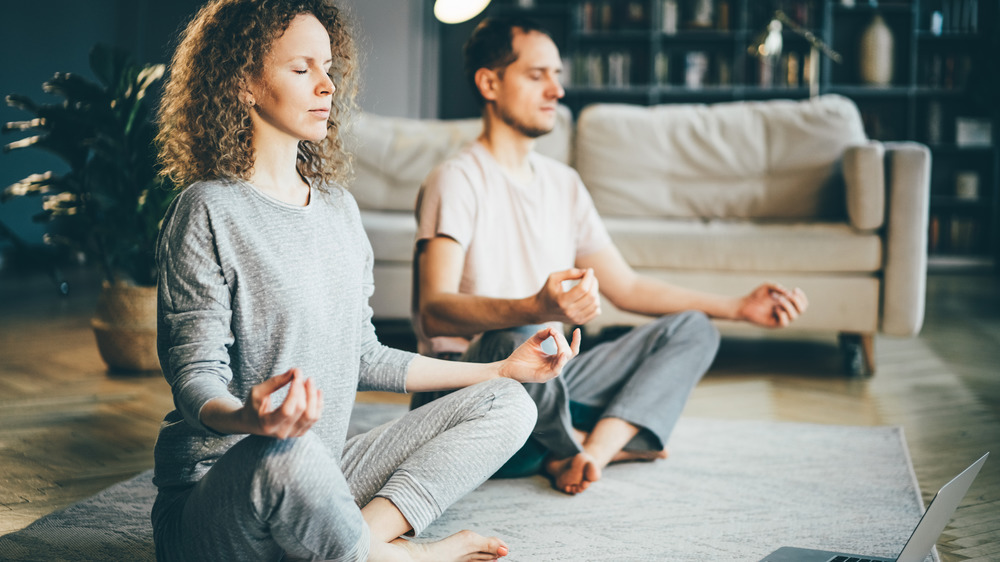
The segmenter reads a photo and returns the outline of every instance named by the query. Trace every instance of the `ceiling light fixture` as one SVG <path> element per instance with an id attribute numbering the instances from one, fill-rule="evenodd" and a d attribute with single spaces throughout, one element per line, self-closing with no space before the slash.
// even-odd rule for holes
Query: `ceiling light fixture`
<path id="1" fill-rule="evenodd" d="M 436 0 L 434 6 L 434 15 L 440 22 L 451 24 L 464 22 L 476 16 L 484 10 L 491 0 Z"/>

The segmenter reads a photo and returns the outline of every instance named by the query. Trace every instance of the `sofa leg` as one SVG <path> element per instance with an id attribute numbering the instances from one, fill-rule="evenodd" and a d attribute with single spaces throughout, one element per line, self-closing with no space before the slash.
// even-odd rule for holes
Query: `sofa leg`
<path id="1" fill-rule="evenodd" d="M 866 378 L 874 375 L 876 368 L 874 344 L 874 333 L 868 333 L 861 334 L 855 333 L 839 333 L 839 341 L 844 360 L 844 366 L 847 373 L 850 377 Z"/>

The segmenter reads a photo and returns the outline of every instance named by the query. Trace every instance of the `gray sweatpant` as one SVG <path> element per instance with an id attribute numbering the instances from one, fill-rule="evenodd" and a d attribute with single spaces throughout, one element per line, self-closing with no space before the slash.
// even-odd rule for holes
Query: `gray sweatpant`
<path id="1" fill-rule="evenodd" d="M 631 330 L 617 339 L 604 342 L 572 359 L 567 363 L 561 376 L 545 383 L 524 384 L 538 409 L 538 420 L 531 437 L 557 458 L 565 458 L 581 452 L 581 445 L 574 439 L 569 405 L 571 401 L 602 410 L 600 417 L 620 418 L 640 428 L 640 432 L 625 446 L 625 450 L 640 451 L 663 450 L 691 392 L 713 361 L 719 345 L 719 333 L 705 314 L 693 310 L 665 316 Z M 472 362 L 488 362 L 502 359 L 543 326 L 525 326 L 516 328 L 487 332 L 462 355 L 461 360 Z M 417 406 L 442 395 L 438 393 L 423 393 L 414 397 L 413 405 Z"/>
<path id="2" fill-rule="evenodd" d="M 281 440 L 251 435 L 230 448 L 195 485 L 177 490 L 160 490 L 152 512 L 157 557 L 159 561 L 303 559 L 308 560 L 367 560 L 371 533 L 359 510 L 374 497 L 385 497 L 394 502 L 418 535 L 451 504 L 481 484 L 524 443 L 536 421 L 536 408 L 519 383 L 504 378 L 468 387 L 347 441 L 340 463 L 313 433 L 294 439 Z"/>

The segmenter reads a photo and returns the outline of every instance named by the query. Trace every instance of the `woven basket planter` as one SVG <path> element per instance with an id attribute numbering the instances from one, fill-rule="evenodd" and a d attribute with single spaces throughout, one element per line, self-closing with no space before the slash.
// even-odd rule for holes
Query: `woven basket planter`
<path id="1" fill-rule="evenodd" d="M 156 347 L 156 287 L 146 287 L 123 284 L 110 284 L 106 282 L 99 297 L 95 316 L 91 321 L 95 334 L 100 355 L 112 372 L 136 372 L 160 370 Z"/>

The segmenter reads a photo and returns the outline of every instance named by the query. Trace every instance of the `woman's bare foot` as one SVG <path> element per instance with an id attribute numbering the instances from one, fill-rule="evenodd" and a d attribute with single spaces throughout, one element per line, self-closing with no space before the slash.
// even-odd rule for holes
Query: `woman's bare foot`
<path id="1" fill-rule="evenodd" d="M 587 452 L 581 452 L 574 456 L 563 459 L 553 460 L 545 462 L 545 470 L 552 478 L 554 488 L 568 494 L 574 495 L 587 489 L 591 483 L 600 479 L 601 471 L 592 457 Z"/>
<path id="2" fill-rule="evenodd" d="M 508 547 L 497 537 L 484 537 L 471 531 L 464 530 L 439 541 L 421 543 L 399 538 L 394 540 L 386 546 L 395 547 L 392 556 L 387 560 L 438 562 L 457 562 L 494 561 L 508 554 Z"/>
<path id="3" fill-rule="evenodd" d="M 638 461 L 653 461 L 668 458 L 668 453 L 666 449 L 658 451 L 621 451 L 614 455 L 611 460 L 612 463 Z"/>

